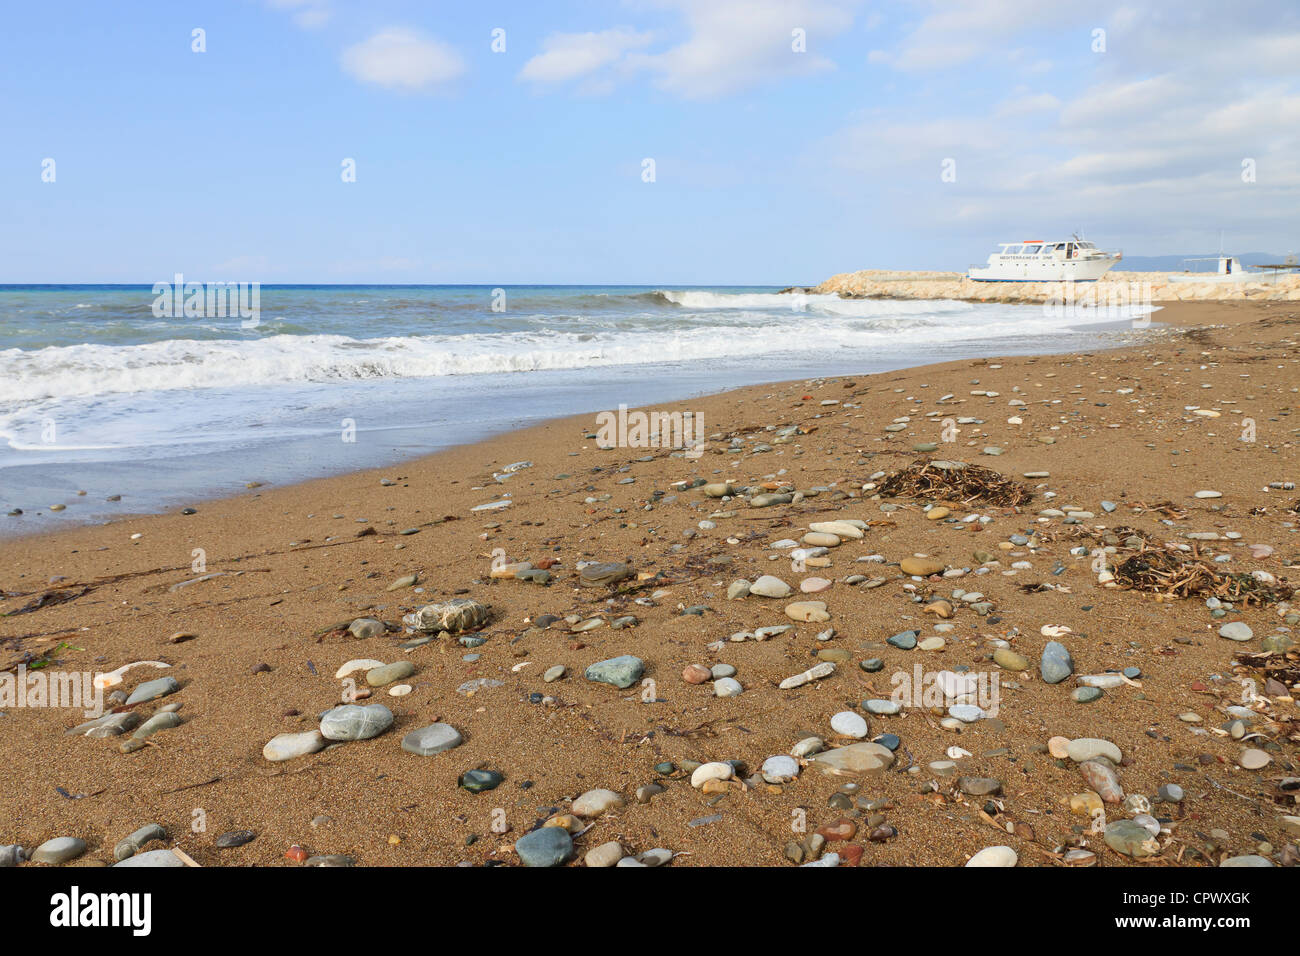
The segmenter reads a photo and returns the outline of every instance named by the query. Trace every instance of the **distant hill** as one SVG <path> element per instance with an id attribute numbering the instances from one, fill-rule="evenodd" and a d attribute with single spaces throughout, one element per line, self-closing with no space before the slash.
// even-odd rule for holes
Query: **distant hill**
<path id="1" fill-rule="evenodd" d="M 1182 272 L 1184 259 L 1217 257 L 1218 252 L 1157 256 L 1125 256 L 1116 268 L 1123 271 L 1152 272 Z M 1255 252 L 1236 255 L 1244 265 L 1277 264 L 1285 262 L 1285 254 L 1261 253 Z M 1210 271 L 1208 267 L 1214 264 L 1200 263 L 1197 271 Z"/>

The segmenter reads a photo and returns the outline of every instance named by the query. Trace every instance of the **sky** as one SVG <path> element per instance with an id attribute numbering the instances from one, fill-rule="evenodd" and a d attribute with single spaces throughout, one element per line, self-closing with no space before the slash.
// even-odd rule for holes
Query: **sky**
<path id="1" fill-rule="evenodd" d="M 116 3 L 43 1 L 0 9 L 0 282 L 167 282 L 178 271 L 192 281 L 544 284 L 804 284 L 858 268 L 962 269 L 984 260 L 997 242 L 1064 237 L 1074 231 L 1130 255 L 1186 254 L 1226 250 L 1300 251 L 1300 5 L 1293 2 L 898 2 L 855 0 L 606 0 L 602 2 L 404 2 L 400 0 L 164 0 Z"/>

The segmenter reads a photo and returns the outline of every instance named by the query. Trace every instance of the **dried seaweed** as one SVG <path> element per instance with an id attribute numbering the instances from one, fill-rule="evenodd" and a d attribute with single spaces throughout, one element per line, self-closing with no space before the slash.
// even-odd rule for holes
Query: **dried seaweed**
<path id="1" fill-rule="evenodd" d="M 1133 551 L 1137 546 L 1129 545 L 1128 541 L 1133 538 L 1138 539 L 1141 548 L 1157 547 L 1146 532 L 1127 526 L 1118 526 L 1111 528 L 1099 528 L 1082 524 L 1070 525 L 1068 533 L 1073 539 L 1086 539 L 1097 544 L 1103 544 Z M 1042 536 L 1045 532 L 1039 531 L 1037 535 Z"/>
<path id="2" fill-rule="evenodd" d="M 1146 512 L 1155 512 L 1167 519 L 1180 520 L 1186 518 L 1188 513 L 1185 508 L 1167 500 L 1151 504 L 1144 502 L 1138 502 L 1132 506 L 1134 514 L 1142 514 Z"/>
<path id="3" fill-rule="evenodd" d="M 1032 492 L 1020 484 L 988 468 L 961 462 L 918 460 L 906 468 L 887 477 L 877 489 L 882 496 L 956 501 L 965 504 L 979 502 L 1009 507 L 1017 507 L 1032 499 Z"/>
<path id="4" fill-rule="evenodd" d="M 1245 605 L 1266 605 L 1287 599 L 1292 591 L 1289 587 L 1267 584 L 1249 574 L 1224 572 L 1208 562 L 1177 550 L 1159 549 L 1144 549 L 1128 558 L 1114 569 L 1115 581 L 1125 588 L 1177 598 L 1198 597 L 1214 597 Z"/>
<path id="5" fill-rule="evenodd" d="M 10 617 L 32 612 L 47 607 L 72 601 L 90 592 L 93 588 L 89 586 L 84 586 L 79 590 L 71 589 L 46 591 L 20 608 L 0 615 L 0 617 Z"/>

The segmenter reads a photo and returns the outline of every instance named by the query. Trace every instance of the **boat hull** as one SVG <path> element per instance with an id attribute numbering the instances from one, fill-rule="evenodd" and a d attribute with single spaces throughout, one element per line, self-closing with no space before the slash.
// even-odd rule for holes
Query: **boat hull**
<path id="1" fill-rule="evenodd" d="M 1042 261 L 1031 261 L 1003 263 L 985 268 L 970 268 L 968 278 L 974 281 L 989 282 L 1089 282 L 1098 280 L 1118 262 L 1118 258 L 1099 258 L 1090 260 Z"/>

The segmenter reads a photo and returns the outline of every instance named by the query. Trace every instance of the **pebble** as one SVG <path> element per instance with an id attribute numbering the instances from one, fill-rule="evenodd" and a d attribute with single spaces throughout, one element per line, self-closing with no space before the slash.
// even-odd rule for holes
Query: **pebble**
<path id="1" fill-rule="evenodd" d="M 59 837 L 45 841 L 30 854 L 29 858 L 32 862 L 58 865 L 80 856 L 85 852 L 87 845 L 85 841 L 76 837 Z"/>
<path id="2" fill-rule="evenodd" d="M 615 867 L 624 856 L 623 848 L 618 841 L 609 841 L 590 850 L 584 855 L 584 864 L 589 867 Z"/>
<path id="3" fill-rule="evenodd" d="M 907 557 L 900 562 L 900 570 L 905 574 L 911 576 L 927 576 L 943 571 L 945 566 L 942 562 L 927 558 Z"/>
<path id="4" fill-rule="evenodd" d="M 786 615 L 795 621 L 818 623 L 830 620 L 830 614 L 826 611 L 826 603 L 818 601 L 806 601 L 802 602 L 795 602 L 786 606 L 785 611 Z"/>
<path id="5" fill-rule="evenodd" d="M 353 659 L 342 665 L 335 673 L 335 679 L 341 679 L 346 677 L 352 673 L 359 671 L 369 671 L 375 668 L 384 666 L 384 662 L 378 660 L 368 659 Z"/>
<path id="6" fill-rule="evenodd" d="M 1262 750 L 1251 748 L 1242 751 L 1238 758 L 1238 763 L 1243 769 L 1250 770 L 1259 770 L 1271 763 L 1272 759 L 1269 754 Z"/>
<path id="7" fill-rule="evenodd" d="M 360 639 L 366 639 L 379 636 L 386 632 L 386 628 L 383 622 L 372 618 L 360 618 L 353 621 L 348 628 L 348 632 L 354 637 Z"/>
<path id="8" fill-rule="evenodd" d="M 969 867 L 1015 867 L 1018 861 L 1018 854 L 1009 846 L 991 846 L 983 849 L 971 857 L 964 866 Z"/>
<path id="9" fill-rule="evenodd" d="M 485 792 L 495 789 L 504 779 L 504 775 L 499 772 L 490 770 L 475 769 L 467 771 L 459 777 L 458 784 L 461 788 L 476 794 Z"/>
<path id="10" fill-rule="evenodd" d="M 1068 757 L 1076 763 L 1082 763 L 1100 757 L 1104 757 L 1119 765 L 1123 758 L 1120 749 L 1114 744 L 1107 740 L 1096 738 L 1078 738 L 1070 741 L 1066 748 Z"/>
<path id="11" fill-rule="evenodd" d="M 778 599 L 789 596 L 792 592 L 791 587 L 779 578 L 771 575 L 762 575 L 749 588 L 749 594 Z"/>
<path id="12" fill-rule="evenodd" d="M 692 773 L 690 780 L 692 787 L 699 789 L 703 787 L 706 782 L 716 780 L 730 780 L 735 772 L 732 764 L 724 762 L 709 762 L 700 765 Z"/>
<path id="13" fill-rule="evenodd" d="M 1241 642 L 1252 640 L 1253 632 L 1251 628 L 1243 622 L 1237 621 L 1225 624 L 1221 627 L 1218 632 L 1220 636 L 1230 640 Z"/>
<path id="14" fill-rule="evenodd" d="M 384 686 L 409 676 L 415 673 L 415 668 L 412 662 L 404 660 L 393 663 L 379 666 L 366 672 L 366 682 L 373 687 Z"/>
<path id="15" fill-rule="evenodd" d="M 983 710 L 977 706 L 968 704 L 959 704 L 948 707 L 948 715 L 964 723 L 973 723 L 985 717 L 986 716 Z"/>
<path id="16" fill-rule="evenodd" d="M 402 738 L 401 747 L 404 751 L 421 756 L 429 756 L 455 748 L 463 742 L 463 737 L 455 728 L 447 724 L 438 722 L 409 732 Z"/>
<path id="17" fill-rule="evenodd" d="M 867 736 L 869 729 L 866 719 L 851 711 L 844 711 L 834 715 L 830 721 L 831 728 L 839 735 L 859 739 Z"/>
<path id="18" fill-rule="evenodd" d="M 1104 833 L 1104 840 L 1110 848 L 1124 855 L 1139 859 L 1154 855 L 1159 851 L 1159 845 L 1157 841 L 1146 828 L 1131 820 L 1120 819 L 1107 824 Z"/>
<path id="19" fill-rule="evenodd" d="M 888 769 L 892 765 L 895 758 L 893 752 L 881 745 L 873 742 L 863 742 L 829 750 L 816 754 L 812 759 L 826 772 L 862 773 Z"/>
<path id="20" fill-rule="evenodd" d="M 393 713 L 382 704 L 363 705 L 345 704 L 330 709 L 323 714 L 320 723 L 320 732 L 327 740 L 344 741 L 363 740 L 375 737 L 387 730 L 393 722 Z"/>
<path id="21" fill-rule="evenodd" d="M 638 681 L 644 673 L 645 665 L 641 659 L 631 655 L 624 655 L 591 664 L 585 671 L 585 676 L 588 681 L 609 684 L 621 689 L 626 689 Z"/>
<path id="22" fill-rule="evenodd" d="M 114 867 L 143 868 L 175 868 L 187 866 L 178 856 L 169 849 L 160 849 L 140 853 L 114 864 Z"/>
<path id="23" fill-rule="evenodd" d="M 916 647 L 917 641 L 917 633 L 913 631 L 906 631 L 892 636 L 887 639 L 887 643 L 900 649 L 910 650 Z"/>
<path id="24" fill-rule="evenodd" d="M 256 832 L 249 830 L 237 830 L 224 833 L 218 836 L 215 841 L 215 845 L 219 848 L 234 848 L 245 845 L 256 838 Z"/>
<path id="25" fill-rule="evenodd" d="M 1119 804 L 1124 798 L 1124 793 L 1114 770 L 1099 761 L 1090 760 L 1079 763 L 1079 770 L 1082 776 L 1092 790 L 1100 796 L 1105 803 Z"/>
<path id="26" fill-rule="evenodd" d="M 1159 787 L 1157 797 L 1161 802 L 1180 803 L 1184 798 L 1185 794 L 1183 788 L 1176 784 L 1164 784 Z"/>
<path id="27" fill-rule="evenodd" d="M 778 685 L 779 689 L 791 689 L 828 676 L 834 673 L 836 665 L 832 662 L 822 662 L 803 672 L 785 679 Z"/>
<path id="28" fill-rule="evenodd" d="M 623 806 L 624 798 L 616 792 L 606 789 L 593 789 L 585 792 L 573 801 L 572 808 L 573 813 L 581 817 L 588 818 L 596 817 L 610 810 Z"/>
<path id="29" fill-rule="evenodd" d="M 1074 673 L 1074 663 L 1069 651 L 1064 645 L 1056 641 L 1049 641 L 1044 647 L 1040 661 L 1040 676 L 1045 683 L 1056 684 L 1068 679 Z"/>
<path id="30" fill-rule="evenodd" d="M 1254 854 L 1229 857 L 1219 864 L 1220 867 L 1273 867 L 1275 864 L 1265 857 Z"/>
<path id="31" fill-rule="evenodd" d="M 278 735 L 268 742 L 263 749 L 263 757 L 269 761 L 278 762 L 317 752 L 326 746 L 326 740 L 318 729 L 300 733 L 286 733 Z"/>
<path id="32" fill-rule="evenodd" d="M 1005 669 L 1017 672 L 1027 670 L 1031 664 L 1028 659 L 1007 647 L 999 647 L 994 652 L 994 661 Z"/>
<path id="33" fill-rule="evenodd" d="M 139 684 L 127 699 L 126 704 L 130 705 L 150 701 L 174 693 L 180 689 L 180 685 L 175 678 L 168 676 Z"/>
<path id="34" fill-rule="evenodd" d="M 148 824 L 134 832 L 116 844 L 114 851 L 114 858 L 118 861 L 124 860 L 140 852 L 149 842 L 166 839 L 165 829 L 157 824 Z"/>
<path id="35" fill-rule="evenodd" d="M 700 664 L 690 664 L 683 670 L 682 675 L 684 681 L 690 684 L 696 685 L 701 684 L 711 679 L 712 673 L 710 669 Z"/>
<path id="36" fill-rule="evenodd" d="M 724 677 L 715 681 L 713 686 L 715 697 L 724 698 L 739 696 L 743 691 L 743 686 L 736 679 L 729 677 Z"/>
<path id="37" fill-rule="evenodd" d="M 760 773 L 765 781 L 772 784 L 782 784 L 792 781 L 799 775 L 800 767 L 798 760 L 791 756 L 777 755 L 768 758 L 763 763 Z"/>

